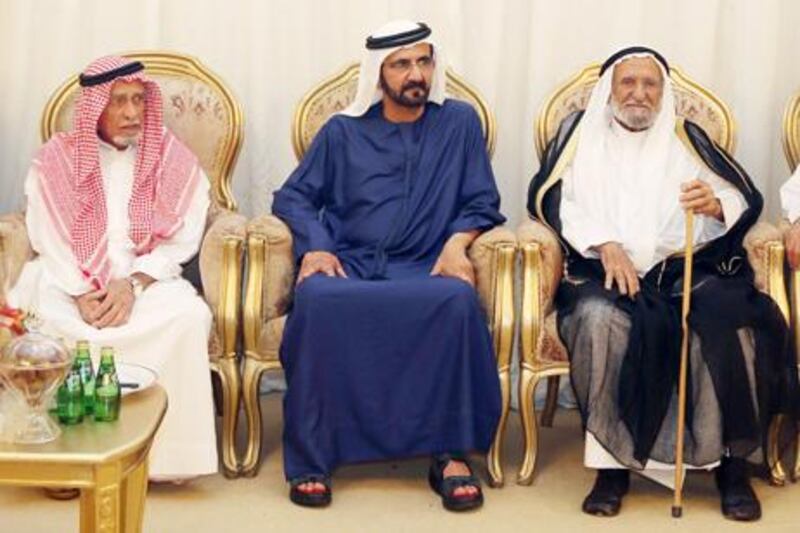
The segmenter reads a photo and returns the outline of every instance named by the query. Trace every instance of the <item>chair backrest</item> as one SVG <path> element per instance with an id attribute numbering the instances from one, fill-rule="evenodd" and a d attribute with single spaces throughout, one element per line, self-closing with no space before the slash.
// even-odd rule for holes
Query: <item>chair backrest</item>
<path id="1" fill-rule="evenodd" d="M 301 160 L 315 136 L 330 116 L 343 109 L 354 99 L 357 87 L 360 63 L 353 63 L 312 88 L 303 98 L 296 109 L 292 129 L 292 142 L 296 157 Z M 479 93 L 456 73 L 448 69 L 446 75 L 446 94 L 450 97 L 467 102 L 475 108 L 481 123 L 489 155 L 493 153 L 496 129 L 494 116 Z"/>
<path id="2" fill-rule="evenodd" d="M 790 99 L 785 111 L 783 121 L 783 142 L 785 155 L 791 171 L 793 172 L 800 163 L 800 90 Z"/>
<path id="3" fill-rule="evenodd" d="M 732 115 L 726 104 L 710 91 L 692 80 L 677 67 L 671 66 L 671 74 L 677 115 L 692 121 L 701 126 L 715 142 L 731 154 L 735 147 L 735 123 Z M 573 112 L 585 109 L 592 90 L 598 80 L 601 64 L 592 63 L 580 71 L 550 95 L 538 116 L 535 125 L 535 148 L 540 159 L 548 142 L 552 139 L 563 119 Z"/>
<path id="4" fill-rule="evenodd" d="M 190 56 L 171 52 L 151 51 L 143 51 L 120 54 L 125 57 L 143 62 L 145 73 L 159 84 L 163 97 L 164 124 L 195 153 L 210 181 L 216 206 L 234 210 L 236 206 L 231 187 L 232 172 L 243 140 L 243 118 L 239 104 L 225 84 L 198 60 Z M 41 139 L 46 142 L 55 132 L 71 130 L 75 100 L 79 91 L 78 74 L 67 79 L 50 97 L 41 117 Z"/>

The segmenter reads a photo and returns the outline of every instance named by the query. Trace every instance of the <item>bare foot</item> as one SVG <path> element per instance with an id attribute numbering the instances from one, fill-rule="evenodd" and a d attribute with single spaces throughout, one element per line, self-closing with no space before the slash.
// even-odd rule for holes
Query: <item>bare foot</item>
<path id="1" fill-rule="evenodd" d="M 454 476 L 471 476 L 471 471 L 464 462 L 451 459 L 443 471 L 443 477 L 446 478 Z M 460 497 L 472 497 L 477 496 L 479 489 L 473 485 L 467 485 L 465 486 L 457 487 L 453 492 L 453 496 Z"/>
<path id="2" fill-rule="evenodd" d="M 301 492 L 307 494 L 320 494 L 325 492 L 326 490 L 325 486 L 321 483 L 317 482 L 308 482 L 297 485 L 297 489 Z"/>

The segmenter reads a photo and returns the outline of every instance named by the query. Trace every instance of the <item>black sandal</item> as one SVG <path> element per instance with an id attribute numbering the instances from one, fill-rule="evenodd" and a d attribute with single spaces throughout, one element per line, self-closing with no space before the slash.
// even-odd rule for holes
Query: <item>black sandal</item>
<path id="1" fill-rule="evenodd" d="M 480 480 L 472 473 L 472 469 L 466 458 L 449 454 L 442 454 L 434 457 L 429 472 L 429 483 L 433 491 L 440 495 L 444 507 L 451 511 L 466 511 L 480 507 L 483 503 L 483 497 Z M 450 476 L 444 477 L 444 471 L 446 467 L 452 460 L 463 462 L 471 472 L 469 476 Z M 455 496 L 454 492 L 458 487 L 474 486 L 478 492 L 474 495 Z"/>
<path id="2" fill-rule="evenodd" d="M 308 507 L 323 507 L 329 505 L 332 499 L 331 479 L 327 476 L 311 474 L 295 478 L 290 481 L 290 500 L 297 505 Z M 321 483 L 324 487 L 324 492 L 307 492 L 299 490 L 299 486 L 308 483 Z"/>

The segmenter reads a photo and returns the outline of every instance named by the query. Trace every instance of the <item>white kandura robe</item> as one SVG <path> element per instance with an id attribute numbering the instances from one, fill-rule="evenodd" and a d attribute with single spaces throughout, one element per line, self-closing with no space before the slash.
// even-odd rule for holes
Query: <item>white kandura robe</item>
<path id="1" fill-rule="evenodd" d="M 795 170 L 793 174 L 781 187 L 780 192 L 781 202 L 783 213 L 790 223 L 796 223 L 800 217 L 800 164 Z"/>
<path id="2" fill-rule="evenodd" d="M 39 172 L 31 168 L 25 183 L 27 202 L 26 223 L 30 241 L 38 257 L 26 264 L 16 285 L 9 294 L 10 304 L 35 312 L 42 321 L 42 331 L 65 340 L 70 346 L 80 339 L 87 339 L 91 343 L 96 369 L 101 345 L 114 346 L 116 361 L 140 364 L 154 369 L 168 395 L 168 408 L 150 454 L 149 472 L 152 478 L 178 478 L 216 473 L 218 466 L 212 393 L 209 371 L 207 342 L 212 320 L 210 309 L 189 282 L 180 277 L 182 263 L 191 258 L 199 249 L 204 229 L 209 200 L 209 185 L 206 176 L 202 174 L 181 228 L 169 239 L 161 243 L 151 252 L 137 257 L 129 233 L 128 204 L 132 189 L 136 150 L 135 146 L 121 151 L 100 141 L 100 161 L 107 208 L 108 253 L 112 266 L 111 279 L 123 278 L 135 272 L 142 272 L 156 279 L 136 300 L 128 323 L 119 327 L 96 329 L 83 321 L 72 297 L 93 289 L 80 273 L 71 247 L 54 231 L 41 195 Z M 121 423 L 125 423 L 124 406 L 121 413 Z"/>
<path id="3" fill-rule="evenodd" d="M 699 179 L 709 184 L 720 201 L 724 216 L 724 223 L 703 215 L 696 216 L 694 224 L 694 241 L 696 246 L 722 235 L 736 223 L 746 207 L 745 199 L 733 186 L 690 157 L 672 157 L 669 163 L 681 180 L 669 180 L 650 189 L 644 179 L 629 170 L 641 167 L 635 163 L 642 153 L 646 132 L 631 132 L 612 120 L 608 147 L 615 157 L 616 169 L 611 186 L 594 195 L 595 201 L 591 211 L 584 209 L 576 199 L 571 166 L 566 169 L 563 178 L 561 213 L 563 233 L 583 257 L 600 258 L 591 247 L 611 241 L 619 242 L 631 259 L 640 277 L 671 254 L 683 250 L 685 242 L 685 213 L 679 203 L 680 183 Z M 590 433 L 586 431 L 584 465 L 590 468 L 624 468 Z M 649 459 L 642 474 L 666 485 L 672 487 L 674 466 Z M 587 216 L 604 219 L 602 224 L 592 223 Z"/>

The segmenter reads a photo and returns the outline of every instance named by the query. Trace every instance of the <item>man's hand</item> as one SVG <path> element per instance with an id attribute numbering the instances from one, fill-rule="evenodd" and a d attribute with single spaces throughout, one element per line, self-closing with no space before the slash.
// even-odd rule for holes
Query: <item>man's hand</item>
<path id="1" fill-rule="evenodd" d="M 296 284 L 298 285 L 306 278 L 317 273 L 323 273 L 330 277 L 338 277 L 348 278 L 339 260 L 334 254 L 324 251 L 313 251 L 304 254 L 299 271 Z"/>
<path id="2" fill-rule="evenodd" d="M 432 276 L 438 275 L 457 278 L 462 280 L 474 287 L 475 283 L 475 275 L 474 268 L 466 253 L 468 247 L 477 235 L 477 231 L 462 233 L 456 233 L 447 241 L 431 271 Z"/>
<path id="3" fill-rule="evenodd" d="M 700 214 L 712 217 L 723 222 L 723 213 L 721 203 L 714 193 L 712 189 L 706 182 L 699 180 L 692 180 L 692 181 L 681 184 L 681 194 L 679 198 L 682 208 L 686 211 L 692 210 L 696 214 Z"/>
<path id="4" fill-rule="evenodd" d="M 793 270 L 797 270 L 800 266 L 800 223 L 795 222 L 786 233 L 784 238 L 785 244 L 786 255 L 790 266 Z"/>
<path id="5" fill-rule="evenodd" d="M 130 317 L 135 298 L 131 284 L 129 280 L 123 278 L 110 281 L 105 290 L 105 294 L 100 303 L 91 315 L 91 325 L 99 329 L 124 325 Z"/>
<path id="6" fill-rule="evenodd" d="M 620 244 L 615 242 L 608 242 L 594 248 L 600 255 L 601 262 L 604 268 L 605 274 L 605 280 L 604 285 L 606 290 L 611 290 L 615 282 L 621 295 L 629 295 L 632 299 L 640 290 L 639 278 L 631 260 Z"/>
<path id="7" fill-rule="evenodd" d="M 100 305 L 103 298 L 106 294 L 106 289 L 101 289 L 99 290 L 91 291 L 78 296 L 74 297 L 75 302 L 82 318 L 87 324 L 92 324 L 97 309 Z"/>

